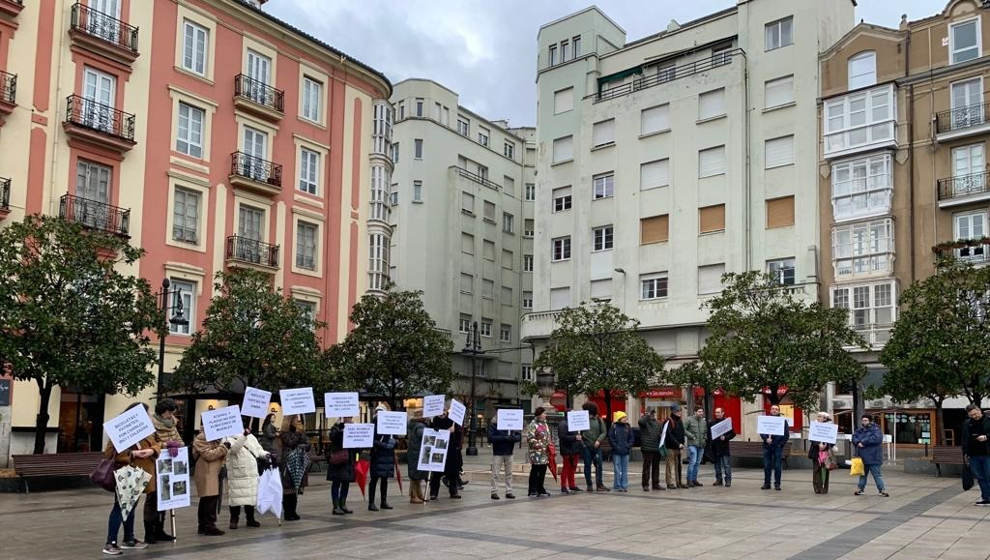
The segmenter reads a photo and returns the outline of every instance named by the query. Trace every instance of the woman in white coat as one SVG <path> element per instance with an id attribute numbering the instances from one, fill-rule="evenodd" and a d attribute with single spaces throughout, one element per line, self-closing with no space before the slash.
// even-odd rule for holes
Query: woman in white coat
<path id="1" fill-rule="evenodd" d="M 269 453 L 265 451 L 250 430 L 244 430 L 243 434 L 236 436 L 225 438 L 223 443 L 229 443 L 230 447 L 227 456 L 226 464 L 229 490 L 230 529 L 236 529 L 239 521 L 241 506 L 244 507 L 248 527 L 260 527 L 260 523 L 256 521 L 254 516 L 257 499 L 258 474 L 257 459 L 268 457 Z"/>

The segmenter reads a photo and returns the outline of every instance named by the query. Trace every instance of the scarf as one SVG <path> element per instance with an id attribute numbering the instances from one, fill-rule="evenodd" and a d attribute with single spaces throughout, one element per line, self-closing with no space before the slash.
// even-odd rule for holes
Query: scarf
<path id="1" fill-rule="evenodd" d="M 175 427 L 175 419 L 170 420 L 163 418 L 156 414 L 154 414 L 154 419 L 165 427 L 170 429 Z"/>

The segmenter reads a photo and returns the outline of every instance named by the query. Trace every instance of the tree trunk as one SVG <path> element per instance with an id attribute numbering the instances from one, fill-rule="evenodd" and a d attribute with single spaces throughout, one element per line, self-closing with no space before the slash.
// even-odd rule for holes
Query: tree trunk
<path id="1" fill-rule="evenodd" d="M 610 389 L 605 389 L 607 390 L 603 390 L 603 394 L 605 403 L 606 413 L 605 423 L 607 428 L 611 427 L 613 415 L 612 408 L 612 393 Z"/>
<path id="2" fill-rule="evenodd" d="M 43 385 L 39 384 L 40 403 L 39 410 L 36 419 L 35 433 L 34 454 L 43 454 L 45 451 L 45 445 L 47 426 L 50 417 L 48 412 L 51 394 L 53 387 L 46 383 Z"/>
<path id="3" fill-rule="evenodd" d="M 704 407 L 708 418 L 712 418 L 714 409 L 714 395 L 709 385 L 705 384 L 703 388 L 705 392 L 704 401 Z"/>
<path id="4" fill-rule="evenodd" d="M 934 445 L 944 444 L 944 411 L 943 406 L 944 402 L 944 398 L 937 399 L 933 399 L 936 409 L 936 429 L 935 438 L 932 438 Z"/>
<path id="5" fill-rule="evenodd" d="M 768 387 L 769 391 L 768 399 L 771 405 L 780 405 L 781 400 L 782 400 L 778 390 L 780 386 L 775 385 Z"/>

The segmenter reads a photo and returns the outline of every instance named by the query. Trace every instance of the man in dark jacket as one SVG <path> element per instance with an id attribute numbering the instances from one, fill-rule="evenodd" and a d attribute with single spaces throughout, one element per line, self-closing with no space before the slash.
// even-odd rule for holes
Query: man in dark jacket
<path id="1" fill-rule="evenodd" d="M 599 416 L 597 405 L 592 402 L 587 402 L 581 407 L 589 412 L 590 429 L 581 432 L 583 446 L 584 472 L 588 491 L 608 492 L 609 488 L 604 485 L 603 478 L 602 452 L 600 447 L 607 437 L 607 429 L 605 424 Z M 595 467 L 596 485 L 592 487 L 591 466 Z"/>
<path id="2" fill-rule="evenodd" d="M 641 441 L 641 450 L 643 457 L 642 475 L 641 480 L 643 491 L 649 491 L 651 487 L 655 490 L 665 490 L 659 483 L 659 467 L 660 455 L 658 447 L 661 427 L 655 416 L 655 408 L 649 407 L 638 422 Z"/>
<path id="3" fill-rule="evenodd" d="M 725 487 L 731 487 L 731 481 L 732 477 L 731 464 L 730 442 L 736 435 L 732 429 L 716 438 L 712 436 L 712 432 L 715 425 L 725 420 L 724 410 L 720 407 L 714 409 L 714 417 L 709 426 L 709 438 L 716 479 L 714 486 L 723 486 L 723 480 Z"/>
<path id="4" fill-rule="evenodd" d="M 980 506 L 990 506 L 990 441 L 990 420 L 978 406 L 970 404 L 966 409 L 969 420 L 964 423 L 962 433 L 962 448 L 964 456 L 969 458 L 969 464 L 974 476 L 977 480 L 981 491 L 981 500 L 974 504 Z"/>
<path id="5" fill-rule="evenodd" d="M 661 432 L 664 439 L 664 445 L 667 451 L 665 476 L 668 489 L 688 488 L 682 481 L 681 453 L 685 446 L 685 432 L 683 422 L 681 418 L 681 406 L 675 403 L 671 407 L 671 415 L 665 423 L 666 433 Z"/>
<path id="6" fill-rule="evenodd" d="M 859 478 L 858 487 L 854 494 L 863 495 L 867 481 L 867 475 L 872 474 L 879 494 L 884 497 L 890 496 L 885 489 L 885 485 L 882 475 L 883 452 L 882 448 L 883 436 L 878 427 L 872 420 L 869 415 L 862 415 L 861 420 L 861 425 L 854 433 L 851 440 L 858 456 L 862 459 L 865 471 Z"/>
<path id="7" fill-rule="evenodd" d="M 491 471 L 491 499 L 496 500 L 500 499 L 498 492 L 498 472 L 501 467 L 504 472 L 505 498 L 514 499 L 511 485 L 514 447 L 521 439 L 521 433 L 507 430 L 497 430 L 497 418 L 491 418 L 488 429 L 488 440 L 492 444 L 493 452 Z"/>
<path id="8" fill-rule="evenodd" d="M 560 443 L 560 452 L 563 463 L 563 467 L 560 481 L 562 493 L 566 494 L 582 491 L 577 487 L 575 478 L 578 460 L 582 453 L 583 444 L 580 433 L 570 430 L 565 416 L 564 420 L 558 424 L 558 439 Z"/>
<path id="9" fill-rule="evenodd" d="M 763 443 L 764 483 L 762 490 L 770 490 L 771 472 L 774 474 L 774 488 L 779 491 L 781 490 L 781 484 L 783 451 L 784 447 L 789 439 L 789 424 L 785 418 L 783 435 L 758 434 Z M 777 405 L 771 405 L 770 412 L 771 416 L 780 416 L 780 407 Z"/>
<path id="10" fill-rule="evenodd" d="M 449 484 L 450 499 L 460 499 L 459 491 L 460 469 L 462 465 L 461 446 L 462 432 L 449 416 L 449 410 L 434 418 L 430 426 L 433 430 L 448 430 L 450 434 L 447 456 L 443 472 L 432 472 L 430 479 L 430 501 L 438 499 L 439 490 L 443 477 L 446 476 Z"/>

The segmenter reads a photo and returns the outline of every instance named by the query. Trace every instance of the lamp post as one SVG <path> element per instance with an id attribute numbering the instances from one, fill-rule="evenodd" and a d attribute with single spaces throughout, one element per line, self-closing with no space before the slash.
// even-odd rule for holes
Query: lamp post
<path id="1" fill-rule="evenodd" d="M 183 316 L 183 306 L 181 297 L 177 298 L 175 305 L 169 305 L 169 298 L 174 295 L 181 293 L 181 290 L 169 290 L 170 286 L 170 282 L 168 278 L 162 280 L 162 289 L 160 293 L 161 299 L 160 309 L 164 318 L 167 318 L 167 323 L 177 326 L 186 326 L 190 322 Z M 159 334 L 159 354 L 156 399 L 162 399 L 163 389 L 164 359 L 165 351 L 165 342 L 168 331 L 168 326 L 166 325 Z M 168 311 L 174 307 L 176 311 L 172 317 L 168 318 Z"/>
<path id="2" fill-rule="evenodd" d="M 477 359 L 478 355 L 483 354 L 480 343 L 478 328 L 478 323 L 474 321 L 472 328 L 467 334 L 465 346 L 463 353 L 471 355 L 471 387 L 470 391 L 471 405 L 471 409 L 470 428 L 468 436 L 468 446 L 466 450 L 466 455 L 471 456 L 477 456 L 478 452 L 475 439 L 476 425 L 476 400 L 475 395 L 476 381 Z"/>

